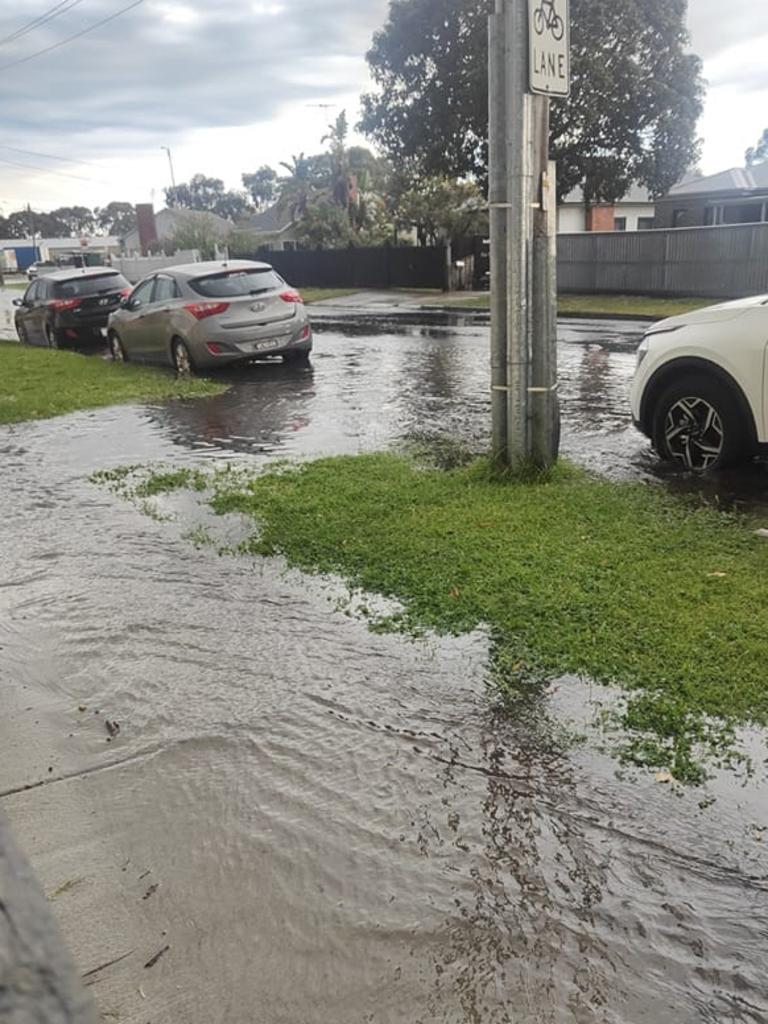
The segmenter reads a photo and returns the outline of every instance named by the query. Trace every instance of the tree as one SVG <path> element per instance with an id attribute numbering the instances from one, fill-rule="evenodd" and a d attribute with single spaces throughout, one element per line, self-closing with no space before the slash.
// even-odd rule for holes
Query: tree
<path id="1" fill-rule="evenodd" d="M 204 212 L 210 212 L 234 221 L 250 209 L 249 199 L 246 193 L 235 191 L 227 191 L 221 179 L 209 178 L 202 174 L 196 174 L 186 183 L 165 189 L 166 204 L 170 207 L 177 207 Z"/>
<path id="2" fill-rule="evenodd" d="M 401 195 L 395 213 L 399 227 L 415 227 L 420 245 L 434 245 L 488 230 L 484 199 L 477 185 L 472 182 L 453 181 L 445 178 L 419 178 Z"/>
<path id="3" fill-rule="evenodd" d="M 278 202 L 281 209 L 288 211 L 294 220 L 299 220 L 305 215 L 310 204 L 318 195 L 320 191 L 320 183 L 316 167 L 313 163 L 314 158 L 307 158 L 303 152 L 297 156 L 293 156 L 290 163 L 281 161 L 281 165 L 288 173 L 278 180 Z"/>
<path id="4" fill-rule="evenodd" d="M 191 212 L 187 215 L 181 215 L 173 234 L 173 250 L 198 250 L 204 259 L 211 259 L 215 258 L 217 246 L 226 243 L 227 239 L 223 238 L 215 220 L 205 213 Z"/>
<path id="5" fill-rule="evenodd" d="M 112 201 L 102 208 L 96 208 L 94 212 L 97 223 L 100 229 L 110 236 L 123 237 L 136 228 L 136 211 L 132 203 Z"/>
<path id="6" fill-rule="evenodd" d="M 551 151 L 558 164 L 558 188 L 561 195 L 583 183 L 587 201 L 615 201 L 625 193 L 633 180 L 647 186 L 654 195 L 666 192 L 697 159 L 699 147 L 695 132 L 702 105 L 701 61 L 687 52 L 686 0 L 571 0 L 572 30 L 572 93 L 569 100 L 552 102 Z M 422 173 L 457 178 L 472 176 L 484 183 L 487 175 L 487 21 L 491 0 L 392 0 L 388 23 L 375 36 L 367 59 L 379 91 L 364 96 L 361 128 L 381 146 L 395 165 L 414 160 Z"/>
<path id="7" fill-rule="evenodd" d="M 96 227 L 96 219 L 92 210 L 82 206 L 75 206 L 71 207 L 62 207 L 52 211 L 50 216 L 64 225 L 69 236 L 76 237 L 93 233 Z"/>
<path id="8" fill-rule="evenodd" d="M 768 127 L 763 132 L 761 137 L 756 145 L 747 150 L 745 156 L 745 163 L 750 167 L 763 162 L 768 161 Z"/>
<path id="9" fill-rule="evenodd" d="M 354 236 L 348 215 L 340 206 L 327 200 L 323 200 L 308 207 L 301 219 L 296 231 L 297 240 L 305 247 L 316 248 L 341 248 L 351 243 Z"/>
<path id="10" fill-rule="evenodd" d="M 272 204 L 275 199 L 277 188 L 277 172 L 269 165 L 264 165 L 254 172 L 242 174 L 242 184 L 249 193 L 254 204 L 258 209 L 262 209 Z"/>

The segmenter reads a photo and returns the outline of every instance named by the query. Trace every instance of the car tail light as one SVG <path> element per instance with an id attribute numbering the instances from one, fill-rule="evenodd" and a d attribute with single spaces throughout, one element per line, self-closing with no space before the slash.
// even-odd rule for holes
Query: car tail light
<path id="1" fill-rule="evenodd" d="M 207 350 L 213 355 L 218 355 L 222 354 L 226 350 L 218 343 L 210 341 L 206 343 Z"/>
<path id="2" fill-rule="evenodd" d="M 124 289 L 119 292 L 120 297 L 124 299 L 131 295 L 132 289 L 128 288 Z"/>
<path id="3" fill-rule="evenodd" d="M 225 302 L 202 302 L 198 303 L 185 304 L 184 309 L 187 311 L 199 321 L 211 316 L 220 315 L 227 311 L 229 307 L 229 303 Z"/>
<path id="4" fill-rule="evenodd" d="M 311 329 L 310 325 L 306 325 L 302 331 L 300 335 L 299 340 L 306 340 L 310 337 L 311 333 Z"/>
<path id="5" fill-rule="evenodd" d="M 80 298 L 70 298 L 68 299 L 56 299 L 52 300 L 48 303 L 49 307 L 55 311 L 59 312 L 72 310 L 80 306 L 83 300 Z"/>
<path id="6" fill-rule="evenodd" d="M 280 294 L 280 299 L 286 303 L 299 304 L 303 304 L 304 302 L 302 295 L 296 289 L 290 289 Z"/>

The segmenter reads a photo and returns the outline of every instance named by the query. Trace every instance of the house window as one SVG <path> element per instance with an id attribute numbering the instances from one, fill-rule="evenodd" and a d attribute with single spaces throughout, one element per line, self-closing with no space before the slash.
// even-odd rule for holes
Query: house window
<path id="1" fill-rule="evenodd" d="M 762 220 L 763 208 L 762 203 L 745 203 L 725 206 L 723 212 L 723 223 L 728 224 L 743 224 L 759 222 Z"/>
<path id="2" fill-rule="evenodd" d="M 614 231 L 621 232 L 625 232 L 627 229 L 627 217 L 614 217 Z"/>
<path id="3" fill-rule="evenodd" d="M 654 216 L 645 216 L 643 217 L 638 217 L 638 230 L 651 230 L 654 228 L 655 220 Z"/>
<path id="4" fill-rule="evenodd" d="M 687 208 L 678 208 L 673 211 L 673 228 L 681 227 L 685 225 L 685 221 L 687 217 Z"/>

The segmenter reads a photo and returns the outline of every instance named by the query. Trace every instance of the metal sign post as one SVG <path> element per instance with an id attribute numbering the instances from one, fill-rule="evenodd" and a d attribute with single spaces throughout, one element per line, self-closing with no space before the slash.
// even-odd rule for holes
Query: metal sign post
<path id="1" fill-rule="evenodd" d="M 529 462 L 544 467 L 557 459 L 559 431 L 556 391 L 556 320 L 554 167 L 548 162 L 549 96 L 568 95 L 570 80 L 568 0 L 498 0 L 489 25 L 489 196 L 491 231 L 492 384 L 493 458 L 499 466 L 517 468 Z"/>

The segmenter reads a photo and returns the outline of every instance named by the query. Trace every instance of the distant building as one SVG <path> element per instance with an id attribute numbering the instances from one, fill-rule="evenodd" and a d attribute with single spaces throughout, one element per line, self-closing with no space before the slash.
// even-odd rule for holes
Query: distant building
<path id="1" fill-rule="evenodd" d="M 768 161 L 748 168 L 734 168 L 706 177 L 689 177 L 673 188 L 657 204 L 657 227 L 665 228 L 738 224 L 762 222 L 768 221 Z"/>
<path id="2" fill-rule="evenodd" d="M 108 237 L 90 236 L 81 238 L 52 238 L 0 239 L 0 252 L 14 252 L 18 271 L 24 271 L 33 263 L 39 260 L 68 263 L 81 260 L 88 265 L 97 265 L 107 262 L 120 251 L 121 241 L 116 237 Z"/>
<path id="3" fill-rule="evenodd" d="M 233 226 L 229 221 L 213 213 L 180 208 L 162 209 L 154 215 L 156 241 L 162 247 L 168 243 L 172 243 L 178 229 L 197 221 L 208 226 L 219 241 L 224 241 L 232 234 Z M 130 253 L 143 251 L 138 227 L 126 235 L 123 240 L 123 247 L 126 252 Z"/>
<path id="4" fill-rule="evenodd" d="M 242 220 L 236 225 L 236 239 L 241 248 L 250 244 L 255 247 L 273 251 L 293 250 L 297 248 L 297 236 L 296 231 L 298 223 L 291 215 L 290 211 L 275 204 L 267 209 Z"/>
<path id="5" fill-rule="evenodd" d="M 585 205 L 583 190 L 579 186 L 565 197 L 558 208 L 558 233 L 564 234 L 594 231 L 627 231 L 646 230 L 655 227 L 655 203 L 650 196 L 648 190 L 638 185 L 633 185 L 628 194 L 614 204 L 604 203 Z"/>

